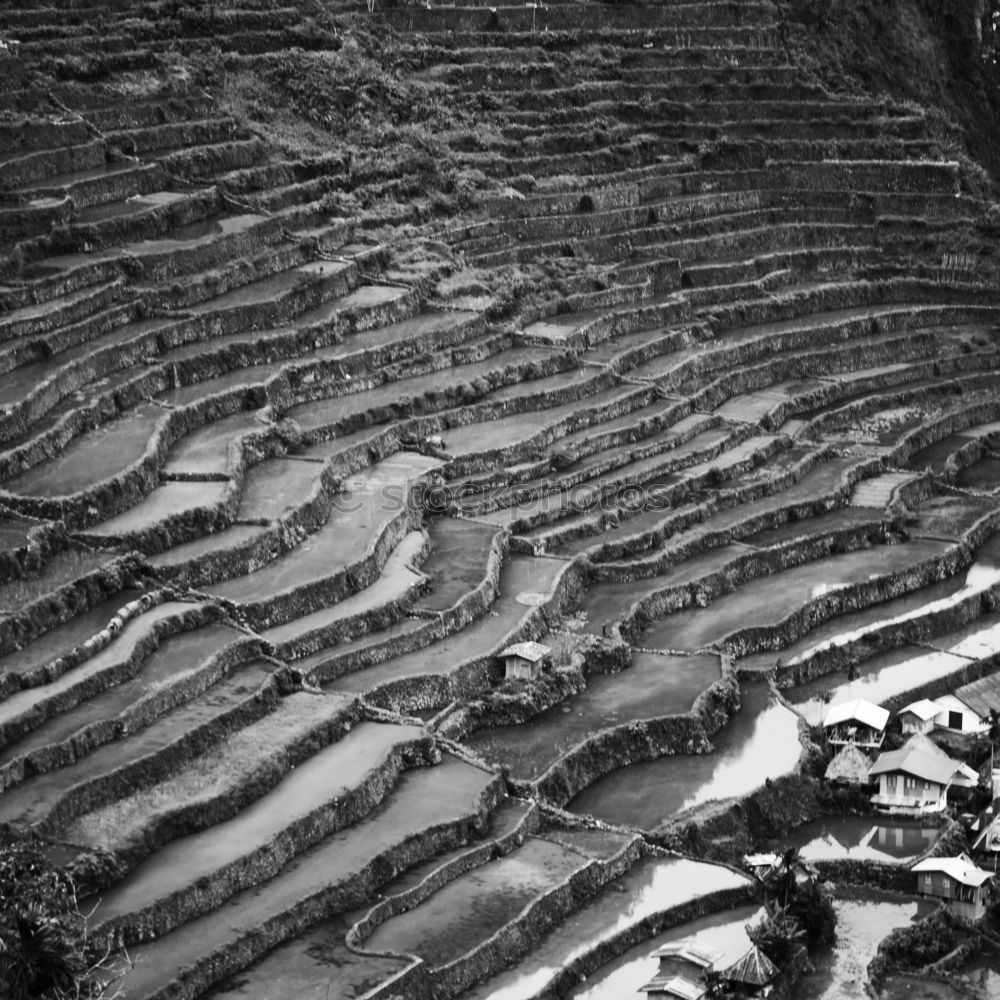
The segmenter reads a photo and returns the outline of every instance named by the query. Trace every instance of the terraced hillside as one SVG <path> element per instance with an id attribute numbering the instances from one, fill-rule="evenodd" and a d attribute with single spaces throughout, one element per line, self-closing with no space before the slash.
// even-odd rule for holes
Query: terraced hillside
<path id="1" fill-rule="evenodd" d="M 543 7 L 394 7 L 383 12 L 275 3 L 50 5 L 26 0 L 0 10 L 0 38 L 17 40 L 0 99 L 0 508 L 0 821 L 46 838 L 59 859 L 87 870 L 93 934 L 126 944 L 136 963 L 122 984 L 129 1000 L 199 997 L 551 997 L 662 928 L 751 901 L 751 882 L 724 864 L 769 831 L 740 827 L 732 802 L 781 794 L 799 822 L 819 807 L 799 718 L 765 679 L 803 703 L 854 659 L 880 702 L 991 671 L 1000 581 L 1000 295 L 978 227 L 990 212 L 917 107 L 830 93 L 799 68 L 772 3 L 551 4 Z M 555 649 L 555 672 L 528 689 L 502 683 L 501 649 L 531 638 Z M 359 90 L 330 74 L 353 65 Z"/>

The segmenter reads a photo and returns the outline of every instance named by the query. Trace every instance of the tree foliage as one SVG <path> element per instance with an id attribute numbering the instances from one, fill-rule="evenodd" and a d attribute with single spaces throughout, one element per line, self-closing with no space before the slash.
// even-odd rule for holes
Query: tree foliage
<path id="1" fill-rule="evenodd" d="M 779 968 L 787 965 L 792 957 L 804 944 L 805 932 L 797 919 L 783 906 L 769 906 L 766 914 L 758 923 L 747 927 L 747 933 L 753 943 Z"/>
<path id="2" fill-rule="evenodd" d="M 88 938 L 86 917 L 79 911 L 74 881 L 66 872 L 50 863 L 41 844 L 36 841 L 7 836 L 0 838 L 0 996 L 8 1000 L 95 1000 L 109 997 L 124 968 L 122 957 L 94 947 Z"/>
<path id="3" fill-rule="evenodd" d="M 813 948 L 835 941 L 837 917 L 831 898 L 820 882 L 810 874 L 801 861 L 798 848 L 792 847 L 785 851 L 779 863 L 763 877 L 767 916 L 755 927 L 747 929 L 750 937 L 779 968 L 801 947 Z"/>

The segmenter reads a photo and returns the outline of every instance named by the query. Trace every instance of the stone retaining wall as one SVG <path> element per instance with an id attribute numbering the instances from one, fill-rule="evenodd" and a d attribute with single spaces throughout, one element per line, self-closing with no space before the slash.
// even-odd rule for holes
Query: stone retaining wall
<path id="1" fill-rule="evenodd" d="M 71 686 L 62 686 L 52 694 L 34 700 L 28 709 L 16 715 L 8 715 L 0 724 L 0 746 L 9 747 L 46 722 L 72 710 L 89 699 L 135 677 L 141 672 L 143 663 L 159 646 L 162 640 L 181 631 L 198 628 L 221 617 L 217 609 L 203 605 L 191 605 L 189 609 L 174 616 L 156 621 L 136 643 L 129 658 L 98 673 L 90 673 Z M 30 766 L 24 758 L 9 759 L 0 769 L 0 788 L 8 787 L 27 773 L 51 769 L 42 756 L 33 758 Z M 156 691 L 157 700 L 164 698 L 173 685 L 165 684 Z M 87 742 L 82 731 L 74 734 L 74 743 L 80 748 Z M 129 714 L 137 712 L 144 701 L 129 706 Z M 118 723 L 123 726 L 129 724 L 119 716 Z M 48 683 L 49 677 L 46 672 L 42 679 Z M 40 694 L 47 689 L 39 686 Z"/>
<path id="2" fill-rule="evenodd" d="M 484 866 L 494 859 L 506 856 L 521 846 L 525 837 L 538 831 L 541 819 L 537 804 L 531 803 L 518 823 L 502 837 L 488 839 L 445 861 L 412 887 L 387 897 L 373 906 L 361 919 L 354 923 L 347 933 L 346 942 L 350 949 L 360 954 L 384 954 L 366 949 L 362 943 L 381 925 L 393 917 L 406 912 L 428 899 L 443 887 L 468 872 Z"/>
<path id="3" fill-rule="evenodd" d="M 699 695 L 689 713 L 632 721 L 597 731 L 564 753 L 537 778 L 529 782 L 511 781 L 512 786 L 527 794 L 540 797 L 559 806 L 565 805 L 577 794 L 608 773 L 630 764 L 674 754 L 699 754 L 711 752 L 710 737 L 726 725 L 740 707 L 739 685 L 733 670 L 725 663 L 722 677 Z"/>
<path id="4" fill-rule="evenodd" d="M 275 708 L 281 697 L 282 679 L 275 673 L 247 697 L 224 712 L 185 732 L 161 748 L 129 761 L 110 771 L 75 785 L 64 791 L 39 827 L 41 834 L 55 836 L 68 823 L 87 812 L 127 797 L 137 790 L 152 787 L 177 772 L 193 759 L 224 740 L 229 734 L 258 720 Z M 232 644 L 213 663 L 220 675 L 239 669 L 240 664 L 256 658 L 258 650 L 252 642 Z M 118 738 L 125 733 L 112 732 L 109 741 Z M 203 682 L 206 676 L 202 673 L 196 680 Z M 190 697 L 202 692 L 193 688 Z M 70 764 L 74 758 L 69 757 L 63 763 Z"/>
<path id="5" fill-rule="evenodd" d="M 130 585 L 141 565 L 136 554 L 127 554 L 112 559 L 95 570 L 90 571 L 42 596 L 34 598 L 0 620 L 0 656 L 20 649 L 32 640 L 97 605 Z"/>
<path id="6" fill-rule="evenodd" d="M 105 627 L 77 646 L 29 670 L 16 673 L 6 671 L 0 674 L 0 699 L 5 699 L 16 691 L 49 683 L 57 679 L 69 670 L 73 669 L 109 645 L 116 637 L 126 623 L 165 601 L 176 599 L 177 595 L 169 590 L 146 591 L 140 598 L 124 605 L 109 621 Z"/>
<path id="7" fill-rule="evenodd" d="M 514 919 L 477 947 L 452 963 L 429 971 L 434 992 L 446 998 L 454 997 L 530 952 L 546 934 L 584 901 L 593 897 L 608 883 L 625 874 L 645 851 L 645 842 L 637 835 L 611 857 L 592 860 L 568 879 L 534 900 Z"/>
<path id="8" fill-rule="evenodd" d="M 790 688 L 871 658 L 889 650 L 913 643 L 923 644 L 934 637 L 956 631 L 987 613 L 1000 609 L 1000 589 L 994 587 L 987 591 L 974 594 L 941 610 L 931 612 L 897 622 L 874 626 L 848 642 L 824 645 L 793 663 L 775 665 L 771 675 L 779 688 Z"/>
<path id="9" fill-rule="evenodd" d="M 702 895 L 692 901 L 656 912 L 624 930 L 617 932 L 573 960 L 567 965 L 555 972 L 549 980 L 532 994 L 532 1000 L 558 1000 L 587 977 L 632 948 L 675 927 L 680 927 L 706 916 L 745 906 L 757 900 L 757 889 L 749 879 L 745 887 L 720 890 Z"/>
<path id="10" fill-rule="evenodd" d="M 406 766 L 433 766 L 434 743 L 428 735 L 396 745 L 385 761 L 370 770 L 360 784 L 329 804 L 325 804 L 288 825 L 261 847 L 213 872 L 211 876 L 180 888 L 145 907 L 97 924 L 92 930 L 98 936 L 113 936 L 128 945 L 147 939 L 159 937 L 186 922 L 217 909 L 236 893 L 260 884 L 274 876 L 291 860 L 333 833 L 354 825 L 374 810 L 391 792 Z M 239 808 L 239 803 L 233 803 L 233 812 Z"/>
<path id="11" fill-rule="evenodd" d="M 645 627 L 680 609 L 696 605 L 702 607 L 709 606 L 713 600 L 752 580 L 772 575 L 829 555 L 869 548 L 874 541 L 883 541 L 886 536 L 886 522 L 873 520 L 865 524 L 836 529 L 817 535 L 796 539 L 771 548 L 746 553 L 734 559 L 721 569 L 683 585 L 668 586 L 648 594 L 633 604 L 622 618 L 619 625 L 622 636 L 630 641 L 637 641 Z M 754 631 L 752 625 L 726 638 L 727 651 L 736 655 L 738 638 Z"/>
<path id="12" fill-rule="evenodd" d="M 418 709 L 443 708 L 456 698 L 472 696 L 499 679 L 502 668 L 498 660 L 499 651 L 512 643 L 541 639 L 558 623 L 564 610 L 578 601 L 584 582 L 582 570 L 576 562 L 569 562 L 558 574 L 545 605 L 527 609 L 516 626 L 491 648 L 455 664 L 446 674 L 432 673 L 388 681 L 366 692 L 365 698 L 380 707 Z"/>
<path id="13" fill-rule="evenodd" d="M 729 656 L 738 657 L 771 649 L 780 650 L 805 635 L 811 628 L 838 615 L 862 609 L 920 589 L 933 582 L 952 576 L 971 561 L 971 553 L 956 545 L 942 554 L 889 574 L 878 575 L 867 581 L 853 584 L 813 599 L 792 612 L 776 625 L 746 627 L 725 637 L 721 644 Z"/>
<path id="14" fill-rule="evenodd" d="M 465 819 L 445 822 L 424 831 L 420 835 L 387 849 L 369 864 L 340 883 L 319 886 L 309 897 L 298 901 L 280 914 L 253 928 L 244 928 L 232 943 L 208 956 L 195 967 L 177 971 L 170 983 L 150 996 L 146 1000 L 193 1000 L 214 983 L 242 969 L 278 945 L 300 935 L 323 920 L 365 905 L 392 875 L 467 843 L 474 829 L 482 826 L 485 817 L 494 810 L 504 793 L 502 780 L 497 777 Z"/>

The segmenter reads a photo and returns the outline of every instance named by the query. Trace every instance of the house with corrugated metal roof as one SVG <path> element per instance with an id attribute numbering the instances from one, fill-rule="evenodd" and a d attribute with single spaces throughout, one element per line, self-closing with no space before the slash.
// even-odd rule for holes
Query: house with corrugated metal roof
<path id="1" fill-rule="evenodd" d="M 957 857 L 945 858 L 929 858 L 915 864 L 911 869 L 917 876 L 917 892 L 921 895 L 940 899 L 960 916 L 969 920 L 978 920 L 984 915 L 992 892 L 993 874 L 977 867 L 966 854 Z"/>
<path id="2" fill-rule="evenodd" d="M 887 710 L 866 700 L 859 699 L 853 701 L 837 704 L 829 709 L 823 722 L 828 742 L 833 746 L 844 746 L 850 744 L 873 750 L 880 749 L 884 740 L 885 728 L 890 716 Z"/>
<path id="3" fill-rule="evenodd" d="M 986 732 L 990 726 L 991 711 L 1000 711 L 1000 675 L 994 674 L 962 686 L 949 695 L 945 695 L 935 699 L 942 709 L 942 713 L 936 718 L 936 726 L 957 732 L 970 733 L 979 733 Z"/>
<path id="4" fill-rule="evenodd" d="M 879 783 L 878 792 L 871 797 L 872 804 L 878 809 L 896 813 L 915 815 L 940 812 L 946 808 L 948 790 L 957 779 L 963 783 L 969 781 L 961 762 L 953 760 L 921 734 L 915 734 L 901 749 L 881 754 L 869 771 L 869 777 Z"/>

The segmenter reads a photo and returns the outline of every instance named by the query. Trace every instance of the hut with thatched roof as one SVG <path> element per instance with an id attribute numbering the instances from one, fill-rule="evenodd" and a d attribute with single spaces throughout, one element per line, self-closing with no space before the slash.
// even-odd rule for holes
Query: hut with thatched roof
<path id="1" fill-rule="evenodd" d="M 750 997 L 764 997 L 768 996 L 779 973 L 778 969 L 756 945 L 751 945 L 748 951 L 735 963 L 721 973 L 721 978 L 742 995 Z"/>
<path id="2" fill-rule="evenodd" d="M 825 778 L 827 782 L 838 784 L 867 785 L 870 781 L 868 773 L 872 765 L 871 759 L 855 744 L 847 744 L 832 758 L 825 772 Z"/>

